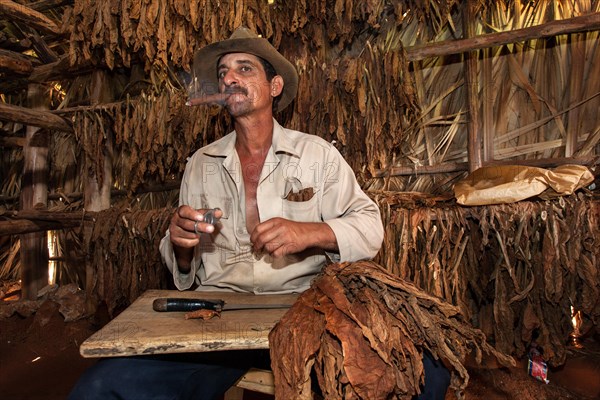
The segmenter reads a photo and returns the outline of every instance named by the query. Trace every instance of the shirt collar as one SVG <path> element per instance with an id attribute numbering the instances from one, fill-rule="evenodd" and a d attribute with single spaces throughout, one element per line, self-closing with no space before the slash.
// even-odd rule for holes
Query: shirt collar
<path id="1" fill-rule="evenodd" d="M 292 139 L 290 135 L 286 133 L 286 130 L 274 119 L 273 137 L 272 144 L 273 149 L 276 154 L 281 153 L 286 153 L 299 158 L 299 154 L 296 148 L 295 143 Z"/>
<path id="2" fill-rule="evenodd" d="M 300 157 L 294 145 L 294 142 L 290 136 L 286 133 L 284 128 L 273 118 L 273 130 L 272 147 L 275 154 L 282 153 L 286 153 L 296 157 Z M 203 152 L 208 156 L 221 157 L 226 157 L 235 151 L 235 143 L 237 134 L 234 130 L 231 133 L 207 146 L 205 148 Z"/>

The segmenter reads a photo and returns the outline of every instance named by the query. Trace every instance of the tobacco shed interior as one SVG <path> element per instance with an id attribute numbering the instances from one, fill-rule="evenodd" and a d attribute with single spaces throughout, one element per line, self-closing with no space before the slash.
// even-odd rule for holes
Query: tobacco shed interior
<path id="1" fill-rule="evenodd" d="M 517 361 L 513 367 L 500 366 L 492 356 L 481 363 L 465 360 L 470 379 L 463 394 L 471 399 L 600 399 L 600 171 L 600 0 L 481 1 L 431 0 L 314 0 L 190 0 L 0 0 L 0 392 L 12 398 L 63 399 L 76 378 L 93 360 L 80 360 L 77 349 L 82 340 L 120 313 L 145 290 L 173 287 L 157 248 L 178 202 L 179 186 L 187 158 L 199 148 L 231 132 L 231 120 L 220 107 L 190 107 L 193 53 L 200 47 L 228 37 L 242 25 L 268 39 L 296 68 L 299 75 L 298 93 L 292 105 L 274 116 L 283 126 L 316 135 L 334 144 L 352 167 L 363 190 L 379 205 L 385 229 L 384 244 L 374 261 L 391 274 L 458 308 L 468 323 L 483 333 L 488 344 Z M 527 375 L 527 361 L 533 344 L 541 348 L 550 373 L 548 385 Z M 447 400 L 462 395 L 452 391 Z"/>

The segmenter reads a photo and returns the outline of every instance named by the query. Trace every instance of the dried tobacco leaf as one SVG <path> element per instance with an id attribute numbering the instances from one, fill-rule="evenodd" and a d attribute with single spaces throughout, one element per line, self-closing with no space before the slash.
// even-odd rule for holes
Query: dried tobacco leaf
<path id="1" fill-rule="evenodd" d="M 184 316 L 186 320 L 189 319 L 198 319 L 207 320 L 211 319 L 215 317 L 220 317 L 220 312 L 218 311 L 206 309 L 200 309 L 195 311 L 187 312 Z"/>
<path id="2" fill-rule="evenodd" d="M 472 327 L 464 318 L 458 308 L 419 289 L 415 286 L 392 275 L 374 262 L 329 264 L 298 301 L 283 317 L 269 335 L 276 398 L 287 399 L 309 398 L 311 373 L 315 373 L 320 388 L 326 398 L 365 399 L 410 398 L 419 392 L 423 379 L 422 353 L 427 350 L 436 358 L 442 358 L 450 366 L 452 373 L 451 385 L 460 399 L 468 381 L 468 374 L 462 362 L 470 351 L 474 350 L 479 361 L 482 351 L 493 355 L 506 365 L 514 365 L 514 360 L 490 346 L 482 332 Z M 307 342 L 306 350 L 290 352 L 290 348 L 302 350 Z"/>

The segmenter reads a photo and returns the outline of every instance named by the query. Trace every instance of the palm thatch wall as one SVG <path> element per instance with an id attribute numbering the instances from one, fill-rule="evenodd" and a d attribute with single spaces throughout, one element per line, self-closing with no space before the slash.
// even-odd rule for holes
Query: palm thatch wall
<path id="1" fill-rule="evenodd" d="M 27 1 L 15 12 L 15 2 L 4 0 L 0 5 L 0 77 L 0 165 L 0 223 L 11 223 L 0 234 L 0 280 L 20 277 L 22 239 L 36 231 L 54 230 L 59 283 L 75 281 L 112 311 L 126 305 L 145 289 L 168 285 L 156 248 L 177 198 L 177 183 L 190 153 L 230 131 L 230 120 L 217 108 L 186 107 L 191 58 L 197 47 L 228 37 L 235 28 L 245 24 L 269 40 L 298 67 L 300 82 L 297 99 L 278 118 L 285 126 L 315 134 L 335 143 L 353 167 L 363 187 L 380 204 L 386 225 L 386 242 L 377 260 L 391 271 L 456 304 L 504 350 L 520 355 L 536 331 L 555 364 L 564 360 L 571 305 L 584 313 L 587 322 L 598 325 L 600 282 L 597 191 L 586 190 L 566 199 L 470 208 L 454 204 L 451 186 L 477 166 L 514 163 L 549 167 L 564 163 L 584 164 L 596 171 L 600 149 L 600 0 L 566 2 L 556 1 L 338 1 L 197 0 Z M 47 171 L 27 177 L 28 152 L 47 148 Z M 46 198 L 27 204 L 22 196 L 28 186 L 41 180 L 46 176 Z M 18 59 L 21 70 L 6 61 Z"/>

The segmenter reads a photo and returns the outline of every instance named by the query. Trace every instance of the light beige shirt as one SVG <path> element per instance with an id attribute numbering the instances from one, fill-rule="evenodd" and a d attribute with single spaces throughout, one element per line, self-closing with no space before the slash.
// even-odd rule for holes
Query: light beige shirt
<path id="1" fill-rule="evenodd" d="M 275 120 L 272 144 L 262 169 L 257 190 L 257 204 L 261 223 L 275 216 L 297 221 L 326 222 L 335 234 L 339 248 L 339 254 L 332 254 L 315 248 L 276 259 L 266 254 L 254 254 L 245 222 L 244 185 L 239 158 L 235 149 L 236 135 L 235 131 L 196 152 L 188 161 L 182 181 L 179 201 L 196 209 L 219 208 L 224 212 L 213 234 L 202 234 L 201 243 L 196 246 L 191 273 L 182 274 L 177 267 L 169 233 L 161 240 L 160 249 L 164 261 L 172 272 L 176 287 L 181 290 L 190 289 L 194 283 L 199 285 L 197 290 L 223 290 L 256 293 L 281 293 L 302 292 L 310 286 L 311 280 L 330 258 L 334 261 L 355 261 L 374 257 L 380 248 L 383 238 L 383 228 L 378 207 L 359 187 L 353 171 L 334 146 L 319 137 L 283 128 Z M 288 191 L 313 188 L 314 196 L 308 201 L 290 201 L 285 199 Z"/>

